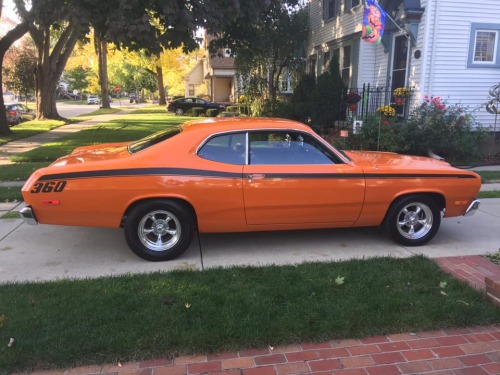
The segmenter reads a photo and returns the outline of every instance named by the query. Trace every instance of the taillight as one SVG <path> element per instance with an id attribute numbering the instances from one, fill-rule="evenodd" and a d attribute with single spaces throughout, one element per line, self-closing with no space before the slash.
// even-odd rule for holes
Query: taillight
<path id="1" fill-rule="evenodd" d="M 7 114 L 11 116 L 15 116 L 16 115 L 16 111 L 14 110 L 9 110 L 11 111 L 7 111 Z"/>

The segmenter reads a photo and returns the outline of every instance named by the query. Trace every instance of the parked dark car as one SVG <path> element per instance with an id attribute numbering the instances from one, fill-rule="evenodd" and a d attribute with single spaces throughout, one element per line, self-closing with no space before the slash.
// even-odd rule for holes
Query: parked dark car
<path id="1" fill-rule="evenodd" d="M 206 100 L 200 98 L 190 97 L 185 98 L 181 98 L 168 103 L 167 108 L 166 107 L 167 112 L 174 112 L 178 115 L 182 115 L 186 112 L 195 107 L 204 108 L 205 110 L 212 109 L 216 109 L 221 112 L 225 110 L 225 106 L 221 104 L 217 103 L 210 102 Z"/>
<path id="2" fill-rule="evenodd" d="M 23 121 L 29 121 L 35 119 L 36 116 L 34 111 L 23 104 L 15 103 L 10 104 L 5 104 L 7 119 L 9 126 L 17 125 Z"/>

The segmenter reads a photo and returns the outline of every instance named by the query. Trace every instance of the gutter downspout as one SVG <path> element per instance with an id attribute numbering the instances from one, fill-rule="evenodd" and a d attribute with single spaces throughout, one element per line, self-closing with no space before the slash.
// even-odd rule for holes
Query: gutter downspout
<path id="1" fill-rule="evenodd" d="M 429 77 L 427 94 L 428 96 L 432 95 L 433 85 L 433 79 L 432 79 L 434 71 L 435 61 L 436 47 L 438 32 L 437 33 L 438 25 L 438 16 L 440 8 L 438 0 L 436 2 L 434 13 L 434 27 L 433 34 L 432 51 L 430 57 L 430 64 Z M 428 0 L 431 2 L 432 0 Z"/>

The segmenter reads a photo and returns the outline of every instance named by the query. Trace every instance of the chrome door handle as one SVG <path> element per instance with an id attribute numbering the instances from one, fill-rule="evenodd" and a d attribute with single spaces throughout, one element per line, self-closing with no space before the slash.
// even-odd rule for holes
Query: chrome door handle
<path id="1" fill-rule="evenodd" d="M 253 179 L 263 179 L 265 178 L 265 174 L 248 174 L 247 177 L 249 182 L 251 183 Z"/>

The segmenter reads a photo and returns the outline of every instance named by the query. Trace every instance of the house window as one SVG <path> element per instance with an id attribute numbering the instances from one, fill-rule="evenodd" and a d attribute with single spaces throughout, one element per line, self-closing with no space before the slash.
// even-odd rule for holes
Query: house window
<path id="1" fill-rule="evenodd" d="M 193 84 L 189 84 L 189 96 L 195 96 L 195 85 Z"/>
<path id="2" fill-rule="evenodd" d="M 338 15 L 339 5 L 340 0 L 324 0 L 324 19 L 326 20 L 330 20 L 334 18 Z"/>
<path id="3" fill-rule="evenodd" d="M 485 24 L 473 23 L 471 26 L 471 32 L 469 48 L 468 65 L 469 68 L 500 68 L 500 58 L 499 54 L 500 42 L 500 24 Z"/>
<path id="4" fill-rule="evenodd" d="M 291 76 L 287 71 L 280 76 L 279 88 L 279 92 L 282 93 L 291 93 Z"/>
<path id="5" fill-rule="evenodd" d="M 330 60 L 330 51 L 326 51 L 325 53 L 324 51 L 323 64 L 323 72 L 327 71 L 328 69 L 329 64 Z"/>
<path id="6" fill-rule="evenodd" d="M 474 55 L 474 62 L 488 62 L 490 63 L 494 61 L 495 54 L 496 50 L 496 41 L 498 37 L 498 33 L 495 31 L 481 31 L 477 30 L 476 33 L 476 37 Z"/>
<path id="7" fill-rule="evenodd" d="M 344 12 L 350 12 L 351 10 L 352 9 L 360 5 L 360 0 L 346 0 L 344 8 Z"/>
<path id="8" fill-rule="evenodd" d="M 350 82 L 351 64 L 351 45 L 348 45 L 343 47 L 343 52 L 341 70 L 341 75 L 345 86 L 349 87 Z"/>
<path id="9" fill-rule="evenodd" d="M 312 57 L 314 58 L 310 58 L 309 65 L 309 73 L 316 77 L 316 69 L 317 61 L 316 57 Z"/>

